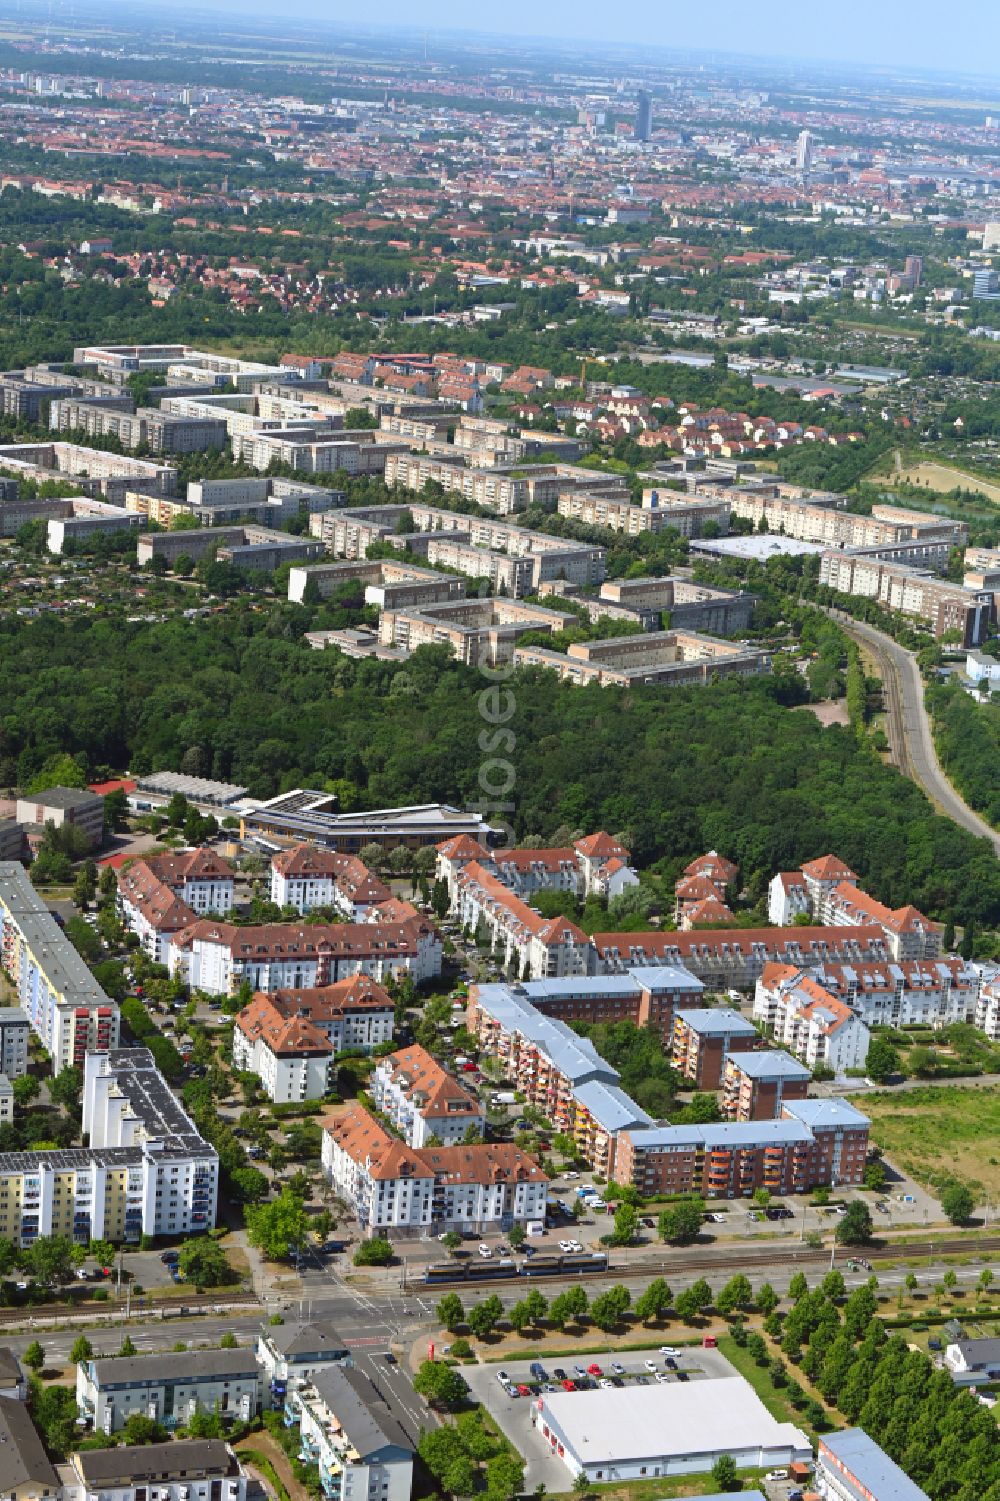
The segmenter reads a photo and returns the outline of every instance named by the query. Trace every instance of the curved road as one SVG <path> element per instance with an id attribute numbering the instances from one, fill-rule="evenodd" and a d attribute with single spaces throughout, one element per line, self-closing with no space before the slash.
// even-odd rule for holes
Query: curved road
<path id="1" fill-rule="evenodd" d="M 1000 855 L 1000 833 L 968 806 L 947 778 L 938 760 L 933 742 L 930 721 L 924 705 L 923 685 L 914 655 L 885 634 L 835 609 L 830 613 L 847 633 L 870 648 L 881 663 L 887 714 L 887 732 L 895 764 L 921 786 L 940 811 L 974 835 L 988 839 L 996 854 Z"/>

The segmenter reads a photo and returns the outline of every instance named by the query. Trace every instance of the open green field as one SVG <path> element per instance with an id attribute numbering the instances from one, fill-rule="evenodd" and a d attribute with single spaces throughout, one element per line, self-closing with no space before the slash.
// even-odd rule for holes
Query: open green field
<path id="1" fill-rule="evenodd" d="M 892 1163 L 932 1190 L 955 1178 L 990 1197 L 1000 1193 L 1000 1088 L 940 1087 L 920 1088 L 896 1094 L 886 1092 L 866 1096 L 863 1108 L 872 1121 L 872 1140 L 882 1148 Z"/>
<path id="2" fill-rule="evenodd" d="M 993 504 L 1000 505 L 1000 484 L 992 482 L 979 475 L 945 464 L 930 460 L 917 460 L 907 456 L 897 468 L 894 456 L 890 455 L 881 461 L 868 477 L 871 482 L 884 482 L 890 486 L 903 483 L 917 485 L 946 495 L 957 488 L 975 493 Z"/>

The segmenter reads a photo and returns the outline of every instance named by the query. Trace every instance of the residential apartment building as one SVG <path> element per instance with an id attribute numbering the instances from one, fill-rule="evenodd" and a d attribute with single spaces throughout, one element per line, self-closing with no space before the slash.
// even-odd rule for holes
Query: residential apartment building
<path id="1" fill-rule="evenodd" d="M 544 1219 L 548 1180 L 539 1166 L 514 1145 L 493 1143 L 414 1149 L 407 1146 L 357 1104 L 325 1125 L 321 1162 L 336 1192 L 346 1201 L 364 1229 L 373 1234 L 389 1232 L 437 1233 L 451 1228 L 479 1233 Z"/>
<path id="2" fill-rule="evenodd" d="M 85 1060 L 82 1122 L 91 1149 L 129 1153 L 122 1234 L 107 1236 L 114 1240 L 138 1238 L 138 1234 L 175 1236 L 201 1233 L 214 1228 L 218 1201 L 219 1164 L 217 1152 L 203 1138 L 160 1073 L 147 1048 L 118 1049 L 107 1055 L 89 1054 Z M 94 1193 L 95 1223 L 100 1221 L 100 1196 Z M 105 1232 L 93 1230 L 94 1239 Z"/>
<path id="3" fill-rule="evenodd" d="M 248 1421 L 259 1414 L 263 1405 L 263 1375 L 251 1348 L 199 1349 L 130 1356 L 93 1357 L 77 1365 L 76 1397 L 80 1413 L 94 1433 L 118 1434 L 133 1414 L 142 1414 L 170 1429 L 187 1424 L 195 1414 L 218 1412 L 223 1421 Z"/>
<path id="4" fill-rule="evenodd" d="M 21 1076 L 27 1071 L 30 1027 L 27 1015 L 18 1007 L 0 1008 L 0 1075 L 10 1080 Z"/>
<path id="5" fill-rule="evenodd" d="M 8 1501 L 65 1501 L 62 1480 L 50 1461 L 25 1402 L 5 1396 L 0 1399 L 0 1488 Z"/>
<path id="6" fill-rule="evenodd" d="M 605 527 L 628 536 L 671 529 L 686 537 L 701 537 L 709 523 L 723 535 L 729 531 L 730 508 L 729 499 L 677 494 L 664 490 L 648 489 L 643 492 L 641 505 L 633 504 L 627 495 L 608 495 L 593 491 L 572 491 L 558 495 L 557 510 L 560 515 L 590 526 Z"/>
<path id="7" fill-rule="evenodd" d="M 964 648 L 978 647 L 986 640 L 996 621 L 995 595 L 992 588 L 971 588 L 943 579 L 915 566 L 882 560 L 871 555 L 837 551 L 823 553 L 820 566 L 820 583 L 839 593 L 876 601 L 887 610 L 914 617 L 929 624 L 936 638 L 958 630 Z"/>
<path id="8" fill-rule="evenodd" d="M 590 970 L 591 943 L 586 934 L 567 917 L 543 919 L 534 908 L 513 893 L 504 882 L 473 860 L 461 872 L 457 902 L 453 908 L 462 926 L 474 932 L 485 930 L 491 951 L 507 969 L 515 965 L 523 978 L 537 978 L 587 974 Z"/>
<path id="9" fill-rule="evenodd" d="M 321 540 L 330 554 L 349 559 L 363 559 L 368 546 L 374 542 L 390 542 L 427 555 L 431 542 L 455 541 L 465 546 L 530 562 L 530 587 L 525 574 L 520 574 L 520 592 L 535 592 L 544 581 L 560 580 L 586 588 L 601 585 L 605 576 L 605 550 L 602 546 L 577 542 L 519 527 L 493 516 L 473 516 L 441 509 L 416 498 L 408 505 L 331 511 L 310 519 L 310 533 Z M 395 530 L 401 519 L 411 519 L 416 531 L 398 535 Z M 442 554 L 439 561 L 449 561 Z"/>
<path id="10" fill-rule="evenodd" d="M 984 1032 L 988 1040 L 995 1042 L 1000 1041 L 1000 969 L 992 965 L 980 965 L 981 987 L 977 1001 L 974 1021 L 977 1028 Z"/>
<path id="11" fill-rule="evenodd" d="M 139 566 L 145 566 L 161 558 L 171 568 L 182 555 L 196 561 L 209 553 L 235 567 L 255 572 L 271 572 L 283 563 L 295 564 L 309 561 L 321 555 L 322 546 L 308 539 L 254 524 L 240 524 L 234 527 L 209 526 L 195 530 L 145 534 L 138 539 L 136 556 Z"/>
<path id="12" fill-rule="evenodd" d="M 380 981 L 406 973 L 417 983 L 440 973 L 441 944 L 431 923 L 415 917 L 397 921 L 344 924 L 273 924 L 242 928 L 203 919 L 170 938 L 166 960 L 169 970 L 193 988 L 215 995 L 236 995 L 244 981 L 263 993 L 287 989 L 321 988 L 362 973 Z"/>
<path id="13" fill-rule="evenodd" d="M 959 1022 L 975 1022 L 980 994 L 980 976 L 977 967 L 958 958 L 882 963 L 824 964 L 813 971 L 813 976 L 827 991 L 845 1001 L 867 1026 L 897 1027 L 915 1025 L 930 1026 L 937 1029 Z"/>
<path id="14" fill-rule="evenodd" d="M 142 447 L 153 454 L 187 453 L 225 449 L 229 440 L 226 421 L 220 416 L 180 416 L 158 408 L 144 407 L 134 411 L 122 408 L 122 398 L 83 399 L 70 397 L 53 400 L 50 407 L 49 426 L 52 431 L 81 433 L 88 437 L 114 438 L 128 451 Z"/>
<path id="15" fill-rule="evenodd" d="M 771 654 L 765 650 L 691 632 L 669 630 L 615 637 L 596 641 L 572 642 L 565 654 L 539 646 L 517 647 L 513 655 L 516 665 L 541 667 L 555 671 L 562 680 L 582 684 L 594 682 L 620 686 L 655 684 L 671 687 L 704 685 L 724 677 L 770 674 L 772 666 Z"/>
<path id="16" fill-rule="evenodd" d="M 234 906 L 235 874 L 228 862 L 207 847 L 182 852 L 135 858 L 117 871 L 118 909 L 124 925 L 138 936 L 143 950 L 154 962 L 163 963 L 171 937 L 209 914 L 225 916 Z"/>
<path id="17" fill-rule="evenodd" d="M 838 998 L 810 974 L 797 971 L 793 967 L 775 964 L 767 966 L 755 989 L 754 1016 L 779 1042 L 787 1047 L 811 1069 L 831 1069 L 837 1078 L 844 1078 L 848 1070 L 863 1068 L 871 1037 L 870 1031 L 845 1001 Z"/>
<path id="18" fill-rule="evenodd" d="M 613 1169 L 618 1135 L 625 1128 L 650 1126 L 652 1121 L 619 1086 L 619 1073 L 598 1054 L 589 1039 L 577 1035 L 564 1021 L 545 1014 L 533 1004 L 537 987 L 494 985 L 479 986 L 471 996 L 467 1025 L 477 1035 L 481 1051 L 501 1064 L 506 1079 L 531 1104 L 542 1110 L 557 1130 L 574 1137 L 578 1149 L 597 1171 L 607 1174 Z"/>
<path id="19" fill-rule="evenodd" d="M 672 1045 L 672 1066 L 697 1089 L 711 1091 L 720 1089 L 726 1061 L 730 1054 L 748 1052 L 754 1049 L 760 1041 L 759 1034 L 754 1025 L 729 1008 L 701 1007 L 694 1010 L 679 1010 L 674 1013 Z"/>
<path id="20" fill-rule="evenodd" d="M 377 1391 L 371 1380 L 357 1369 L 345 1366 L 323 1370 L 290 1393 L 286 1408 L 286 1422 L 297 1422 L 301 1452 L 317 1465 L 323 1494 L 335 1501 L 408 1501 L 412 1492 L 414 1449 L 384 1395 Z"/>
<path id="21" fill-rule="evenodd" d="M 524 982 L 516 985 L 471 986 L 469 996 L 469 1026 L 478 1017 L 478 998 L 492 996 L 495 991 L 509 991 L 526 1001 L 541 1015 L 562 1022 L 613 1023 L 628 1020 L 638 1027 L 652 1027 L 658 1032 L 664 1045 L 669 1046 L 673 1036 L 673 1019 L 676 1009 L 700 1006 L 703 987 L 690 972 L 678 966 L 659 966 L 631 970 L 622 974 L 591 977 L 567 977 Z"/>
<path id="22" fill-rule="evenodd" d="M 332 1366 L 349 1365 L 351 1360 L 350 1350 L 342 1337 L 328 1320 L 316 1320 L 308 1323 L 292 1321 L 279 1326 L 262 1325 L 256 1344 L 256 1359 L 264 1374 L 265 1405 L 280 1408 L 284 1406 L 289 1392 Z"/>
<path id="23" fill-rule="evenodd" d="M 156 1501 L 246 1501 L 247 1479 L 233 1450 L 224 1441 L 216 1439 L 176 1439 L 169 1443 L 90 1450 L 69 1455 L 62 1501 L 151 1501 L 155 1495 Z"/>
<path id="24" fill-rule="evenodd" d="M 383 610 L 379 622 L 379 641 L 382 646 L 396 647 L 410 654 L 423 645 L 447 644 L 455 658 L 466 665 L 495 667 L 514 660 L 519 639 L 526 634 L 538 632 L 553 634 L 563 631 L 574 622 L 574 616 L 520 600 L 497 597 L 452 600 L 443 604 Z"/>
<path id="25" fill-rule="evenodd" d="M 265 1093 L 275 1104 L 295 1103 L 322 1098 L 330 1090 L 334 1050 L 327 1037 L 306 1018 L 294 1012 L 289 1015 L 267 995 L 257 995 L 238 1015 L 233 1033 L 232 1050 L 234 1068 L 257 1076 Z"/>
<path id="26" fill-rule="evenodd" d="M 808 1192 L 817 1187 L 853 1186 L 862 1183 L 868 1147 L 869 1120 L 843 1098 L 784 1102 L 780 1118 L 718 1125 L 653 1127 L 643 1130 L 625 1130 L 619 1141 L 614 1175 L 617 1181 L 634 1185 L 644 1195 L 695 1192 L 707 1198 L 750 1197 L 757 1188 L 766 1188 L 772 1195 Z"/>
<path id="27" fill-rule="evenodd" d="M 726 929 L 686 932 L 610 933 L 592 935 L 593 972 L 606 974 L 662 963 L 680 965 L 702 980 L 710 989 L 752 989 L 767 962 L 778 961 L 807 967 L 825 962 L 885 961 L 888 955 L 883 929 L 873 926 L 862 928 L 811 927 L 750 929 Z"/>
<path id="28" fill-rule="evenodd" d="M 503 882 L 516 897 L 528 898 L 539 890 L 570 891 L 582 901 L 593 895 L 611 899 L 630 886 L 638 884 L 638 875 L 630 863 L 630 852 L 618 841 L 602 831 L 577 840 L 573 846 L 548 848 L 493 849 L 468 836 L 460 836 L 437 845 L 436 878 L 446 882 L 453 905 L 459 905 L 465 870 L 474 863 Z"/>
<path id="29" fill-rule="evenodd" d="M 310 590 L 310 597 L 327 598 L 346 585 L 355 584 L 361 586 L 366 604 L 374 604 L 380 609 L 442 603 L 465 595 L 465 580 L 401 560 L 375 559 L 311 565 L 291 569 L 289 576 L 288 599 L 302 604 Z M 447 558 L 435 558 L 428 552 L 429 561 L 449 562 Z"/>
<path id="30" fill-rule="evenodd" d="M 94 980 L 93 974 L 67 938 L 33 888 L 23 867 L 17 862 L 1 862 L 0 867 L 0 963 L 13 982 L 20 1009 L 50 1055 L 53 1074 L 72 1064 L 82 1068 L 85 1056 L 91 1052 L 106 1052 L 118 1046 L 119 1009 Z"/>
<path id="31" fill-rule="evenodd" d="M 798 871 L 782 871 L 773 878 L 767 891 L 767 914 L 773 922 L 792 923 L 807 913 L 818 922 L 848 928 L 877 925 L 883 932 L 892 959 L 935 959 L 941 950 L 941 925 L 932 922 L 914 907 L 899 907 L 894 911 L 857 886 L 857 877 L 838 857 L 828 854 L 808 862 Z"/>
<path id="32" fill-rule="evenodd" d="M 781 1117 L 785 1102 L 806 1099 L 812 1077 L 811 1070 L 786 1052 L 774 1049 L 730 1053 L 726 1059 L 722 1081 L 723 1098 L 722 1107 L 727 1118 L 741 1122 L 777 1119 Z"/>
<path id="33" fill-rule="evenodd" d="M 48 519 L 46 530 L 46 545 L 48 552 L 58 555 L 68 552 L 67 543 L 83 542 L 99 534 L 112 535 L 130 531 L 137 533 L 142 525 L 142 518 L 108 502 L 84 496 L 69 498 L 61 514 Z"/>
<path id="34" fill-rule="evenodd" d="M 851 1428 L 820 1436 L 818 1444 L 814 1482 L 820 1497 L 825 1501 L 930 1501 L 927 1493 L 912 1481 L 872 1438 L 860 1428 Z"/>
<path id="35" fill-rule="evenodd" d="M 646 629 L 659 630 L 666 614 L 672 628 L 716 635 L 733 636 L 744 634 L 750 626 L 755 597 L 750 593 L 707 586 L 689 579 L 672 576 L 665 578 L 643 578 L 610 580 L 601 585 L 599 599 L 636 611 Z"/>
<path id="36" fill-rule="evenodd" d="M 267 997 L 272 1007 L 287 1018 L 294 1016 L 307 1020 L 328 1040 L 335 1054 L 344 1051 L 369 1053 L 392 1038 L 394 1026 L 394 1002 L 383 986 L 366 974 L 360 973 L 324 987 L 278 990 Z"/>
<path id="37" fill-rule="evenodd" d="M 191 1235 L 211 1228 L 215 1222 L 218 1170 L 217 1154 L 202 1139 L 166 1085 L 146 1049 L 110 1055 L 90 1054 L 85 1061 L 83 1128 L 90 1144 L 85 1148 L 43 1150 L 4 1154 L 0 1160 L 0 1234 L 22 1248 L 32 1245 L 39 1236 L 61 1235 L 85 1246 L 92 1238 L 134 1243 L 144 1235 Z"/>
<path id="38" fill-rule="evenodd" d="M 445 1147 L 461 1143 L 470 1132 L 481 1139 L 485 1128 L 485 1112 L 477 1096 L 446 1071 L 424 1048 L 414 1045 L 381 1059 L 371 1077 L 369 1085 L 374 1106 L 384 1114 L 410 1147 L 423 1148 L 433 1139 Z"/>
<path id="39" fill-rule="evenodd" d="M 0 445 L 0 469 L 13 471 L 18 478 L 32 479 L 41 484 L 54 480 L 72 480 L 83 494 L 101 495 L 112 504 L 123 506 L 127 490 L 133 490 L 166 495 L 176 494 L 177 470 L 172 466 L 100 449 L 94 449 L 63 441 Z"/>
<path id="40" fill-rule="evenodd" d="M 56 787 L 28 796 L 17 798 L 15 814 L 17 821 L 24 825 L 35 825 L 41 827 L 50 822 L 58 829 L 70 824 L 82 831 L 92 848 L 98 847 L 102 842 L 104 834 L 104 802 L 102 797 L 86 790 Z"/>
<path id="41" fill-rule="evenodd" d="M 839 495 L 807 494 L 790 486 L 763 484 L 752 487 L 731 486 L 724 491 L 730 502 L 732 515 L 751 522 L 758 531 L 763 520 L 768 531 L 804 541 L 826 544 L 830 548 L 866 548 L 913 539 L 943 539 L 955 546 L 964 546 L 968 536 L 968 526 L 949 519 L 894 507 L 874 507 L 870 516 L 848 511 L 846 498 Z"/>
<path id="42" fill-rule="evenodd" d="M 882 929 L 890 955 L 895 961 L 935 959 L 940 951 L 942 928 L 910 905 L 894 910 L 889 908 L 848 881 L 842 881 L 820 899 L 818 914 L 820 921 L 839 926 L 854 927 L 877 925 Z"/>
<path id="43" fill-rule="evenodd" d="M 270 900 L 284 909 L 290 907 L 302 915 L 319 907 L 332 908 L 352 922 L 363 922 L 372 909 L 390 898 L 391 892 L 385 883 L 371 873 L 358 857 L 341 854 L 306 844 L 300 844 L 274 855 L 271 862 L 270 885 Z"/>

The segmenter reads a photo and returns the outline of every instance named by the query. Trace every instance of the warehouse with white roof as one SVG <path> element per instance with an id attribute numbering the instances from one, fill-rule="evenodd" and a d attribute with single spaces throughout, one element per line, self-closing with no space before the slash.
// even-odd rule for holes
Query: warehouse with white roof
<path id="1" fill-rule="evenodd" d="M 715 1380 L 549 1394 L 539 1398 L 532 1412 L 536 1432 L 574 1478 L 582 1472 L 591 1484 L 709 1471 L 722 1455 L 730 1455 L 738 1467 L 781 1468 L 796 1460 L 810 1461 L 813 1452 L 806 1434 L 789 1423 L 776 1422 L 744 1378 L 735 1375 Z"/>

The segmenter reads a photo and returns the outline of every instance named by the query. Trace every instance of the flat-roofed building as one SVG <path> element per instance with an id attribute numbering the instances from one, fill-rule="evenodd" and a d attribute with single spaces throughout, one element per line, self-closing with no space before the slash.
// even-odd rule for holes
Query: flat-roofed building
<path id="1" fill-rule="evenodd" d="M 541 647 L 516 647 L 513 658 L 517 665 L 543 667 L 555 671 L 563 680 L 579 683 L 595 682 L 614 685 L 655 684 L 667 686 L 704 685 L 723 677 L 769 674 L 773 663 L 769 651 L 696 633 L 670 630 L 622 636 L 603 640 L 571 643 L 566 654 Z"/>
<path id="2" fill-rule="evenodd" d="M 918 618 L 930 625 L 936 638 L 957 629 L 964 647 L 977 647 L 985 641 L 996 620 L 995 596 L 991 585 L 970 588 L 938 577 L 921 568 L 848 551 L 835 550 L 822 553 L 819 582 L 838 593 L 875 600 L 887 610 Z"/>
<path id="3" fill-rule="evenodd" d="M 535 1432 L 563 1462 L 571 1478 L 584 1473 L 589 1483 L 613 1483 L 710 1471 L 723 1455 L 731 1457 L 737 1466 L 765 1469 L 811 1458 L 813 1449 L 806 1434 L 791 1424 L 776 1422 L 747 1381 L 736 1375 L 685 1384 L 675 1382 L 622 1389 L 547 1394 L 535 1403 Z"/>
<path id="4" fill-rule="evenodd" d="M 99 846 L 104 835 L 104 803 L 102 797 L 85 789 L 53 787 L 42 792 L 17 798 L 16 817 L 21 824 L 43 825 L 50 822 L 58 829 L 70 823 L 80 829 L 88 840 L 92 848 Z"/>
<path id="5" fill-rule="evenodd" d="M 87 1052 L 106 1052 L 118 1045 L 119 1007 L 104 993 L 90 970 L 34 890 L 23 867 L 14 861 L 0 863 L 0 961 L 14 984 L 20 1008 L 50 1055 L 53 1074 L 72 1064 L 82 1068 Z"/>
<path id="6" fill-rule="evenodd" d="M 519 637 L 530 632 L 558 633 L 573 623 L 574 616 L 528 603 L 498 597 L 494 598 L 452 601 L 438 605 L 382 611 L 379 626 L 379 640 L 384 645 L 397 647 L 411 652 L 423 645 L 447 643 L 456 659 L 470 666 L 483 665 L 496 666 L 513 660 Z"/>

